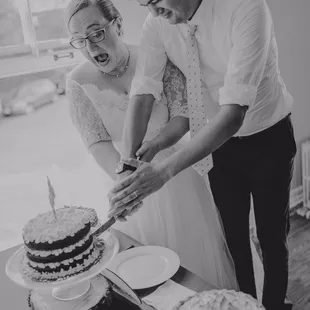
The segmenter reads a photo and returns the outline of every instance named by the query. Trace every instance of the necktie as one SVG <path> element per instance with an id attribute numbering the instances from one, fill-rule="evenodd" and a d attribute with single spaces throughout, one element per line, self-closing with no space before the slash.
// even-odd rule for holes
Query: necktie
<path id="1" fill-rule="evenodd" d="M 196 30 L 197 26 L 193 25 L 189 25 L 187 39 L 188 63 L 187 86 L 187 91 L 190 122 L 190 133 L 191 137 L 195 136 L 195 135 L 207 122 L 204 105 L 202 90 L 201 79 L 199 56 L 197 41 L 195 35 Z M 192 166 L 202 177 L 209 172 L 213 166 L 212 156 L 210 155 L 198 162 Z"/>

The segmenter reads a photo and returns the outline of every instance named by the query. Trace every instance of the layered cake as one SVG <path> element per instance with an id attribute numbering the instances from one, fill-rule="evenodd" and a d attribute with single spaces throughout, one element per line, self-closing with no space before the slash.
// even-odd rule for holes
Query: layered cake
<path id="1" fill-rule="evenodd" d="M 49 281 L 62 280 L 68 277 L 82 272 L 88 269 L 97 262 L 101 258 L 102 248 L 100 250 L 94 245 L 94 241 L 91 232 L 91 220 L 89 214 L 86 210 L 74 208 L 65 208 L 57 209 L 56 213 L 57 221 L 53 211 L 41 214 L 29 221 L 23 229 L 23 237 L 26 252 L 23 269 L 27 276 L 37 281 Z"/>
<path id="2" fill-rule="evenodd" d="M 249 295 L 231 290 L 213 290 L 195 294 L 192 296 L 181 302 L 172 309 L 174 310 L 261 310 L 265 309 L 259 302 Z"/>

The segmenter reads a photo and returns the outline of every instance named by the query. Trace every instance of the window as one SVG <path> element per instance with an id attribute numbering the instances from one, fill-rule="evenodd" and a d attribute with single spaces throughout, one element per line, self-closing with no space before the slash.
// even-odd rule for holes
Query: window
<path id="1" fill-rule="evenodd" d="M 64 20 L 65 22 L 64 10 L 69 0 L 58 0 L 50 1 L 34 0 L 30 0 L 30 7 L 32 15 L 35 28 L 36 36 L 38 41 L 44 41 L 54 39 L 60 39 L 67 38 L 68 34 L 65 28 Z"/>
<path id="2" fill-rule="evenodd" d="M 47 70 L 59 67 L 76 64 L 84 60 L 82 54 L 71 47 L 69 43 L 69 35 L 66 29 L 64 14 L 69 0 L 0 0 L 0 78 Z M 148 12 L 148 8 L 143 8 L 133 1 L 119 0 L 113 0 L 124 19 L 125 41 L 134 44 L 139 44 L 140 33 L 141 27 Z"/>
<path id="3" fill-rule="evenodd" d="M 39 53 L 49 52 L 51 48 L 52 50 L 64 49 L 71 49 L 71 48 L 68 42 L 69 40 L 69 36 L 66 30 L 65 23 L 65 15 L 64 17 L 65 8 L 69 0 L 52 0 L 54 1 L 46 0 L 29 0 L 31 16 L 37 44 L 37 48 Z"/>
<path id="4" fill-rule="evenodd" d="M 0 46 L 3 47 L 5 46 L 20 45 L 24 44 L 24 40 L 21 19 L 18 11 L 9 0 L 5 0 L 0 7 Z"/>
<path id="5" fill-rule="evenodd" d="M 66 32 L 64 15 L 66 6 L 69 0 L 1 0 L 0 13 L 0 78 L 20 74 L 36 71 L 41 71 L 60 66 L 70 65 L 82 61 L 82 55 L 71 47 L 69 43 L 69 34 Z"/>
<path id="6" fill-rule="evenodd" d="M 31 51 L 30 45 L 27 44 L 27 40 L 29 43 L 29 36 L 27 31 L 23 28 L 22 21 L 23 15 L 21 15 L 19 10 L 14 1 L 8 0 L 2 0 L 0 8 L 0 56 L 4 57 L 7 56 L 11 56 L 12 54 L 19 55 L 25 53 L 30 53 Z"/>

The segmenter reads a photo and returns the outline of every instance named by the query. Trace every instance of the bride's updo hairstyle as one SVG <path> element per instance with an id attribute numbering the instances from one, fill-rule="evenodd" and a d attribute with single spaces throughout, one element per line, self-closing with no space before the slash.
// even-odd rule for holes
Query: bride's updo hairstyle
<path id="1" fill-rule="evenodd" d="M 123 34 L 123 26 L 122 21 L 123 21 L 122 17 L 117 9 L 111 0 L 71 0 L 68 4 L 66 8 L 65 17 L 66 15 L 66 22 L 67 28 L 69 28 L 69 24 L 72 17 L 81 10 L 90 6 L 96 6 L 102 14 L 102 15 L 106 20 L 110 22 L 115 19 L 117 20 L 118 28 L 118 34 L 121 35 Z"/>

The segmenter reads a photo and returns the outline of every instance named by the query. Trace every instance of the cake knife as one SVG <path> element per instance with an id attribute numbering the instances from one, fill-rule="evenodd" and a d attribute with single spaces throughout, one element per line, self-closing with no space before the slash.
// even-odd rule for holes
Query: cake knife
<path id="1" fill-rule="evenodd" d="M 100 235 L 108 229 L 116 222 L 116 218 L 114 217 L 113 217 L 108 220 L 102 225 L 94 232 L 93 231 L 93 236 L 98 236 Z"/>
<path id="2" fill-rule="evenodd" d="M 94 231 L 92 235 L 94 236 L 98 236 L 100 235 L 108 229 L 115 223 L 117 218 L 120 215 L 115 215 L 117 216 L 112 217 L 108 220 L 102 225 L 97 229 Z"/>

